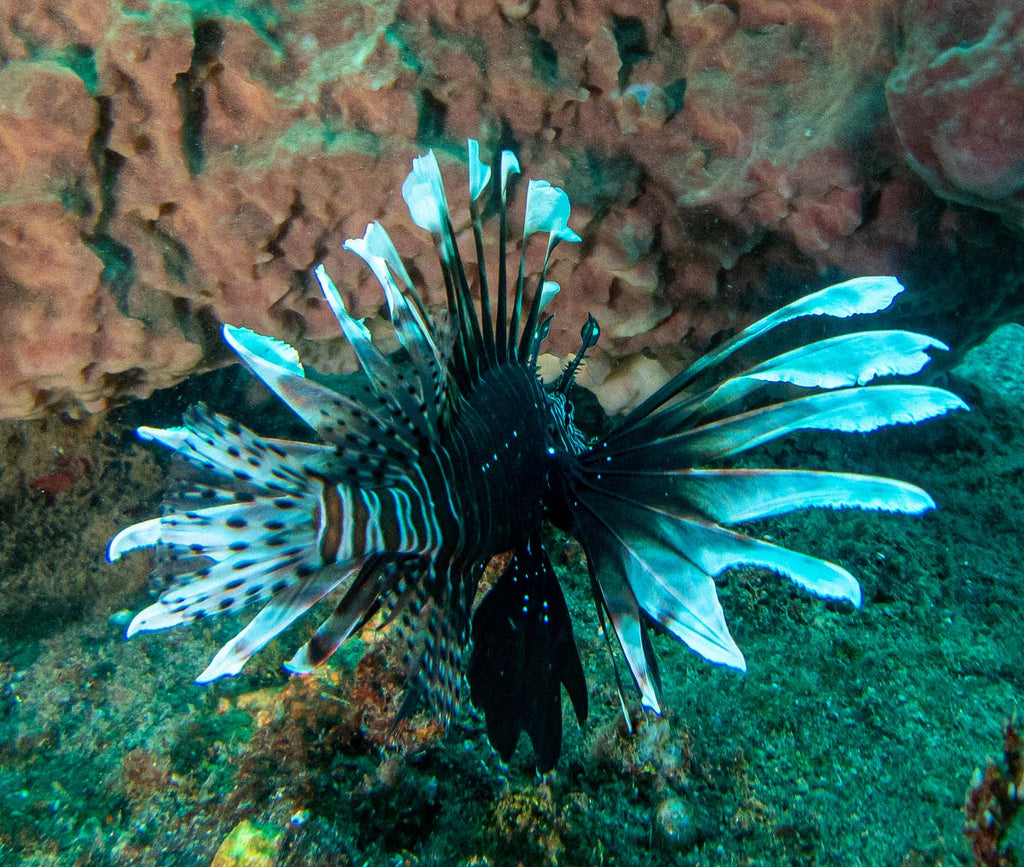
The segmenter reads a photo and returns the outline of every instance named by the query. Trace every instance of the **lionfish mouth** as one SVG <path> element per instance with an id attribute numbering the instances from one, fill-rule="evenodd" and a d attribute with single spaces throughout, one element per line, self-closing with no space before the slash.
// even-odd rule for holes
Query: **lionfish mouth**
<path id="1" fill-rule="evenodd" d="M 529 181 L 518 275 L 505 274 L 507 180 L 520 169 L 514 154 L 502 151 L 495 183 L 500 217 L 497 287 L 488 283 L 479 200 L 492 178 L 475 141 L 469 140 L 469 202 L 479 277 L 475 301 L 455 237 L 440 172 L 432 151 L 416 159 L 402 190 L 413 221 L 432 235 L 447 293 L 447 313 L 430 313 L 387 233 L 377 222 L 343 245 L 364 260 L 381 284 L 402 351 L 388 358 L 375 346 L 321 265 L 313 273 L 366 375 L 362 392 L 341 394 L 308 378 L 295 349 L 279 340 L 225 324 L 222 334 L 233 350 L 314 432 L 309 442 L 266 438 L 198 404 L 172 429 L 139 428 L 138 435 L 171 449 L 178 459 L 160 517 L 127 527 L 109 542 L 110 561 L 138 548 L 154 546 L 161 597 L 132 620 L 126 636 L 262 604 L 255 618 L 218 652 L 197 682 L 237 674 L 249 657 L 326 596 L 338 600 L 332 613 L 286 665 L 291 672 L 307 674 L 378 613 L 403 641 L 406 691 L 399 718 L 427 703 L 447 727 L 459 706 L 466 680 L 494 748 L 507 761 L 525 730 L 542 773 L 556 765 L 561 750 L 563 686 L 581 725 L 587 716 L 587 687 L 562 589 L 541 541 L 544 521 L 556 523 L 582 543 L 601 625 L 616 641 L 645 708 L 662 711 L 649 628 L 656 624 L 713 663 L 744 669 L 745 661 L 727 628 L 713 579 L 729 568 L 748 564 L 782 574 L 816 595 L 861 603 L 858 581 L 839 565 L 758 540 L 733 529 L 747 522 L 813 507 L 869 509 L 918 514 L 935 507 L 926 491 L 898 480 L 852 473 L 720 466 L 736 455 L 799 429 L 865 432 L 967 408 L 957 396 L 940 388 L 874 381 L 918 373 L 942 344 L 931 337 L 902 330 L 855 331 L 812 342 L 742 368 L 736 355 L 780 325 L 807 316 L 841 319 L 883 311 L 904 288 L 893 276 L 856 278 L 801 297 L 750 326 L 667 382 L 596 442 L 588 442 L 575 427 L 568 391 L 577 367 L 598 338 L 597 322 L 587 319 L 580 351 L 556 382 L 546 387 L 538 379 L 537 356 L 551 320 L 544 310 L 560 287 L 546 278 L 552 252 L 561 241 L 576 241 L 567 194 L 544 181 Z M 531 295 L 525 293 L 527 243 L 536 234 L 548 235 L 542 270 Z M 477 605 L 477 589 L 487 562 L 509 551 L 506 569 Z"/>

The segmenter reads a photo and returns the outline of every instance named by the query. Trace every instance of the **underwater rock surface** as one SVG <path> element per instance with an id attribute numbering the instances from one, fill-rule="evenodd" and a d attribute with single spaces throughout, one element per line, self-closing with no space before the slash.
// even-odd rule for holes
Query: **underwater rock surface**
<path id="1" fill-rule="evenodd" d="M 659 383 L 711 342 L 827 272 L 893 273 L 925 253 L 919 223 L 933 216 L 932 196 L 908 168 L 887 114 L 883 83 L 897 61 L 897 4 L 873 0 L 717 3 L 598 0 L 572 4 L 419 0 L 320 3 L 76 2 L 9 0 L 0 14 L 0 416 L 23 417 L 58 409 L 79 415 L 161 388 L 225 360 L 215 326 L 225 321 L 289 339 L 334 337 L 332 319 L 309 282 L 312 265 L 326 263 L 355 314 L 379 324 L 376 288 L 339 244 L 371 215 L 388 223 L 403 254 L 443 293 L 429 251 L 411 242 L 398 188 L 411 157 L 431 144 L 458 167 L 465 136 L 480 137 L 487 153 L 512 144 L 534 171 L 571 192 L 585 244 L 560 254 L 551 278 L 588 289 L 559 299 L 548 351 L 564 358 L 587 311 L 599 318 L 604 336 L 584 375 L 610 412 L 636 401 L 636 382 Z M 932 111 L 930 98 L 902 103 L 900 130 Z M 984 64 L 1012 63 L 1009 50 L 994 45 Z M 962 220 L 950 222 L 953 239 L 971 233 Z"/>
<path id="2" fill-rule="evenodd" d="M 907 4 L 904 20 L 906 44 L 886 86 L 891 116 L 912 165 L 939 196 L 996 212 L 1013 225 L 1024 228 L 1024 11 L 1015 0 L 954 0 L 950 2 L 925 2 L 914 0 Z"/>
<path id="3" fill-rule="evenodd" d="M 994 397 L 1013 406 L 1024 406 L 1024 326 L 1016 323 L 1006 323 L 998 328 L 982 343 L 968 351 L 961 363 L 953 369 L 953 373 L 960 379 L 972 384 L 988 397 Z"/>

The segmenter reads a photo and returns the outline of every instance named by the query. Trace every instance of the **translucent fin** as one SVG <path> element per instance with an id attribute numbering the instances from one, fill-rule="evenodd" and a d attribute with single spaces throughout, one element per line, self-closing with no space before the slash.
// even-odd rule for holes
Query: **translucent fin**
<path id="1" fill-rule="evenodd" d="M 247 552 L 248 557 L 272 556 L 281 532 L 286 531 L 292 538 L 299 532 L 302 544 L 312 543 L 314 536 L 312 513 L 315 499 L 283 495 L 270 500 L 251 503 L 236 503 L 186 512 L 174 512 L 130 526 L 116 535 L 108 545 L 108 558 L 113 562 L 129 551 L 158 544 L 181 548 L 219 562 L 239 553 Z"/>
<path id="2" fill-rule="evenodd" d="M 822 393 L 765 407 L 704 425 L 648 443 L 606 449 L 591 456 L 590 461 L 608 463 L 609 469 L 632 470 L 661 465 L 667 469 L 694 467 L 705 462 L 734 455 L 797 430 L 813 429 L 846 432 L 867 432 L 886 425 L 914 423 L 958 409 L 966 409 L 964 402 L 954 394 L 934 387 L 907 385 L 882 385 L 864 388 L 857 387 Z"/>
<path id="3" fill-rule="evenodd" d="M 429 435 L 430 430 L 427 417 L 424 413 L 424 400 L 400 370 L 373 345 L 369 332 L 363 324 L 350 316 L 336 287 L 323 266 L 319 265 L 314 270 L 314 274 L 346 337 L 353 349 L 361 368 L 369 379 L 381 401 L 390 407 L 395 420 L 425 435 Z"/>
<path id="4" fill-rule="evenodd" d="M 669 523 L 674 543 L 688 551 L 695 552 L 690 555 L 699 568 L 711 575 L 717 576 L 727 569 L 745 565 L 762 567 L 778 572 L 818 596 L 846 600 L 859 607 L 861 603 L 860 585 L 847 570 L 830 562 L 761 541 L 715 525 L 691 520 L 675 520 Z"/>
<path id="5" fill-rule="evenodd" d="M 230 347 L 245 360 L 250 369 L 266 382 L 264 371 L 273 369 L 274 373 L 285 372 L 299 376 L 305 376 L 305 372 L 300 362 L 297 351 L 290 345 L 275 338 L 260 334 L 249 329 L 226 324 L 222 326 L 222 335 Z"/>
<path id="6" fill-rule="evenodd" d="M 807 316 L 827 316 L 839 318 L 875 313 L 888 307 L 896 296 L 905 290 L 903 286 L 894 276 L 857 278 L 830 286 L 796 300 L 754 323 L 710 353 L 701 358 L 654 393 L 627 416 L 626 423 L 646 415 L 682 391 L 705 371 L 715 366 L 752 341 L 784 323 Z"/>
<path id="7" fill-rule="evenodd" d="M 349 587 L 333 613 L 321 625 L 307 643 L 303 645 L 285 665 L 290 672 L 302 675 L 311 673 L 314 668 L 324 662 L 359 628 L 370 618 L 380 605 L 381 599 L 389 593 L 401 576 L 401 572 L 394 568 L 364 568 Z"/>
<path id="8" fill-rule="evenodd" d="M 129 638 L 138 632 L 159 630 L 190 622 L 201 618 L 228 613 L 236 614 L 246 607 L 259 604 L 296 583 L 295 570 L 305 561 L 301 555 L 283 556 L 257 561 L 244 554 L 238 554 L 218 563 L 205 572 L 194 572 L 184 576 L 187 583 L 166 592 L 159 600 L 137 614 L 128 626 L 125 637 Z"/>
<path id="9" fill-rule="evenodd" d="M 906 331 L 870 331 L 838 336 L 806 345 L 763 362 L 700 394 L 654 413 L 621 432 L 615 440 L 622 442 L 665 436 L 738 404 L 752 393 L 772 383 L 786 383 L 805 388 L 833 389 L 864 385 L 878 377 L 895 375 L 906 376 L 919 372 L 930 360 L 927 349 L 948 349 L 943 343 L 928 336 Z"/>
<path id="10" fill-rule="evenodd" d="M 364 403 L 342 395 L 308 380 L 291 376 L 284 376 L 276 384 L 282 397 L 301 415 L 307 418 L 322 440 L 349 452 L 364 463 L 368 461 L 394 464 L 393 469 L 407 469 L 415 465 L 420 442 L 404 413 L 397 409 L 388 398 L 380 397 L 375 401 Z M 393 477 L 393 473 L 384 473 L 388 478 Z M 372 407 L 375 402 L 380 410 Z"/>
<path id="11" fill-rule="evenodd" d="M 442 356 L 425 318 L 421 313 L 422 303 L 417 306 L 409 303 L 392 278 L 389 268 L 390 264 L 383 254 L 390 254 L 395 249 L 381 226 L 375 223 L 368 225 L 363 238 L 346 240 L 343 246 L 358 255 L 368 264 L 383 289 L 395 332 L 408 353 L 419 379 L 418 393 L 413 396 L 424 403 L 433 431 L 437 430 L 439 410 L 444 402 L 443 388 L 445 383 Z"/>
<path id="12" fill-rule="evenodd" d="M 241 483 L 249 483 L 265 490 L 287 493 L 303 493 L 308 487 L 309 475 L 302 470 L 301 461 L 314 461 L 332 454 L 329 447 L 261 437 L 229 418 L 210 412 L 200 404 L 187 409 L 182 427 L 166 429 L 140 427 L 136 433 L 141 439 L 157 442 L 172 450 L 195 466 Z"/>
<path id="13" fill-rule="evenodd" d="M 592 578 L 595 600 L 607 616 L 645 708 L 660 714 L 661 706 L 658 694 L 654 663 L 648 652 L 639 605 L 628 580 L 626 561 L 628 556 L 617 539 L 608 533 L 604 515 L 600 518 L 588 510 L 581 510 L 577 515 L 577 534 L 584 548 Z"/>
<path id="14" fill-rule="evenodd" d="M 640 608 L 698 653 L 710 661 L 745 670 L 745 661 L 727 627 L 712 575 L 694 560 L 695 551 L 675 538 L 673 530 L 680 522 L 587 492 L 580 497 L 581 505 L 596 517 L 598 524 L 588 533 L 585 547 L 589 552 L 599 536 L 598 550 L 604 552 L 594 563 L 595 574 L 606 599 L 623 593 L 622 580 L 626 582 Z"/>
<path id="15" fill-rule="evenodd" d="M 253 619 L 244 629 L 219 651 L 209 665 L 196 679 L 196 683 L 206 683 L 223 676 L 232 676 L 237 674 L 252 655 L 263 647 L 317 602 L 351 577 L 360 567 L 359 563 L 339 563 L 324 568 L 297 582 L 274 597 Z"/>
<path id="16" fill-rule="evenodd" d="M 859 585 L 850 573 L 837 565 L 755 539 L 695 517 L 680 517 L 653 504 L 647 505 L 628 500 L 613 493 L 583 490 L 576 486 L 576 493 L 589 508 L 601 514 L 610 531 L 635 542 L 633 546 L 640 556 L 649 556 L 647 546 L 656 552 L 673 552 L 676 559 L 683 557 L 708 576 L 718 576 L 727 569 L 739 566 L 758 566 L 779 572 L 819 596 L 848 600 L 859 607 L 861 598 Z M 672 563 L 669 557 L 662 562 L 667 571 Z M 633 587 L 639 601 L 640 593 Z"/>
<path id="17" fill-rule="evenodd" d="M 902 330 L 880 330 L 842 335 L 805 345 L 758 365 L 747 372 L 746 376 L 766 382 L 788 382 L 802 387 L 830 389 L 865 384 L 878 377 L 895 375 L 904 376 L 915 374 L 931 361 L 927 349 L 949 350 L 945 344 L 929 336 Z"/>
<path id="18" fill-rule="evenodd" d="M 432 150 L 428 150 L 427 154 L 414 158 L 412 171 L 405 180 L 402 187 L 402 195 L 408 208 L 412 221 L 418 226 L 427 230 L 436 237 L 440 237 L 449 219 L 449 210 L 439 166 Z"/>
<path id="19" fill-rule="evenodd" d="M 772 517 L 805 508 L 852 508 L 913 514 L 920 514 L 935 507 L 934 501 L 924 490 L 912 484 L 891 478 L 839 472 L 779 469 L 696 469 L 665 472 L 637 470 L 626 473 L 603 473 L 602 477 L 619 497 L 654 505 L 678 515 L 698 513 L 720 524 L 736 524 Z"/>

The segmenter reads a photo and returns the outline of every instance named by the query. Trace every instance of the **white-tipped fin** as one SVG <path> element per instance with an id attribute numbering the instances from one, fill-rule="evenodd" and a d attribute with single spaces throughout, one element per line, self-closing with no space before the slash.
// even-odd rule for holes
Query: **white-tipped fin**
<path id="1" fill-rule="evenodd" d="M 904 286 L 894 276 L 857 278 L 830 286 L 800 298 L 788 304 L 749 326 L 716 350 L 698 360 L 684 375 L 690 380 L 699 373 L 717 364 L 747 344 L 782 324 L 806 316 L 829 316 L 839 318 L 875 313 L 888 307 L 897 295 L 904 291 Z"/>
<path id="2" fill-rule="evenodd" d="M 115 535 L 109 542 L 106 554 L 108 562 L 115 562 L 128 552 L 155 544 L 159 539 L 161 519 L 156 518 L 128 526 Z"/>
<path id="3" fill-rule="evenodd" d="M 248 366 L 262 378 L 264 378 L 259 369 L 267 366 L 299 376 L 305 375 L 296 350 L 288 344 L 275 338 L 260 334 L 249 329 L 226 324 L 222 326 L 222 335 L 230 347 L 245 360 Z"/>
<path id="4" fill-rule="evenodd" d="M 389 270 L 389 263 L 384 257 L 374 252 L 382 246 L 368 241 L 373 234 L 372 229 L 375 224 L 369 224 L 363 239 L 349 239 L 344 242 L 343 247 L 361 257 L 375 275 L 383 290 L 395 330 L 401 342 L 410 352 L 428 356 L 435 364 L 439 362 L 439 354 L 429 328 L 413 305 L 408 302 L 395 283 Z"/>
<path id="5" fill-rule="evenodd" d="M 968 408 L 959 397 L 945 390 L 926 386 L 902 385 L 878 385 L 867 388 L 855 387 L 820 393 L 772 405 L 707 424 L 639 446 L 616 456 L 617 469 L 641 469 L 645 466 L 664 466 L 668 469 L 680 467 L 684 461 L 693 466 L 707 461 L 731 456 L 797 430 L 813 429 L 846 432 L 867 432 L 886 425 L 911 424 L 955 410 Z"/>
<path id="6" fill-rule="evenodd" d="M 432 150 L 428 150 L 426 155 L 414 158 L 412 170 L 403 183 L 402 194 L 407 206 L 412 220 L 416 225 L 429 231 L 436 237 L 440 237 L 449 218 L 449 212 L 441 175 L 437 160 Z"/>
<path id="7" fill-rule="evenodd" d="M 507 200 L 507 185 L 509 177 L 513 174 L 520 174 L 520 165 L 514 152 L 507 150 L 501 152 L 500 179 L 500 195 L 503 206 Z"/>
<path id="8" fill-rule="evenodd" d="M 377 275 L 377 271 L 368 257 L 378 257 L 383 260 L 395 275 L 401 280 L 403 285 L 411 292 L 415 291 L 411 278 L 398 252 L 384 227 L 379 222 L 375 221 L 368 224 L 361 239 L 348 239 L 343 244 L 344 248 L 357 254 L 367 262 Z"/>
<path id="9" fill-rule="evenodd" d="M 135 431 L 138 438 L 144 441 L 154 441 L 174 451 L 179 451 L 185 444 L 190 431 L 184 427 L 177 427 L 165 429 L 159 429 L 145 426 L 141 426 Z"/>
<path id="10" fill-rule="evenodd" d="M 631 541 L 623 546 L 623 552 L 627 557 L 627 575 L 638 602 L 645 612 L 660 623 L 695 652 L 712 662 L 744 671 L 746 667 L 743 655 L 729 631 L 713 579 L 670 548 L 647 540 Z"/>
<path id="11" fill-rule="evenodd" d="M 370 333 L 364 323 L 352 317 L 348 312 L 337 288 L 322 265 L 314 269 L 314 274 L 340 325 L 344 335 L 352 347 L 363 370 L 379 394 L 395 390 L 396 381 L 392 367 L 384 355 L 373 345 Z"/>
<path id="12" fill-rule="evenodd" d="M 768 382 L 787 382 L 803 387 L 814 387 L 830 389 L 865 384 L 880 376 L 907 376 L 915 374 L 930 362 L 929 349 L 949 350 L 944 343 L 926 335 L 900 330 L 880 330 L 837 336 L 800 347 L 754 367 L 746 375 Z"/>
<path id="13" fill-rule="evenodd" d="M 319 264 L 314 270 L 314 275 L 317 280 L 323 294 L 350 343 L 357 349 L 357 343 L 372 343 L 372 339 L 369 331 L 362 321 L 354 319 L 348 312 L 340 293 L 333 281 L 328 274 L 323 264 Z"/>
<path id="14" fill-rule="evenodd" d="M 715 577 L 727 569 L 744 565 L 762 567 L 782 574 L 816 595 L 849 601 L 857 607 L 861 606 L 861 591 L 858 582 L 847 570 L 830 562 L 761 541 L 715 525 L 693 520 L 672 520 L 670 524 L 672 543 L 703 571 Z"/>
<path id="15" fill-rule="evenodd" d="M 531 180 L 528 185 L 523 240 L 538 232 L 548 232 L 551 236 L 550 246 L 560 240 L 578 242 L 581 238 L 567 226 L 571 209 L 570 199 L 565 191 L 544 180 Z"/>
<path id="16" fill-rule="evenodd" d="M 224 339 L 249 369 L 294 412 L 314 430 L 321 420 L 318 412 L 310 413 L 301 406 L 289 400 L 286 385 L 290 380 L 297 379 L 305 381 L 305 372 L 294 349 L 283 342 L 246 329 L 223 325 Z"/>
<path id="17" fill-rule="evenodd" d="M 904 331 L 879 330 L 841 335 L 812 343 L 767 360 L 725 381 L 701 397 L 652 417 L 652 422 L 662 435 L 697 416 L 707 416 L 742 399 L 765 383 L 788 383 L 804 388 L 834 389 L 863 385 L 881 376 L 908 376 L 919 372 L 930 360 L 928 349 L 948 350 L 947 346 L 940 341 L 925 335 Z"/>
<path id="18" fill-rule="evenodd" d="M 626 474 L 605 474 L 605 485 L 618 496 L 651 505 L 680 516 L 685 516 L 685 509 L 696 510 L 718 523 L 732 525 L 776 516 L 807 508 L 852 508 L 917 515 L 934 508 L 935 504 L 930 495 L 919 487 L 900 480 L 868 475 L 823 471 L 778 469 L 692 469 L 665 473 L 639 470 Z"/>
<path id="19" fill-rule="evenodd" d="M 554 281 L 545 281 L 540 291 L 540 296 L 538 304 L 538 313 L 544 312 L 543 311 L 558 293 L 560 290 L 560 285 Z"/>
<path id="20" fill-rule="evenodd" d="M 886 309 L 905 288 L 899 280 L 892 276 L 865 276 L 834 284 L 798 299 L 777 311 L 765 320 L 777 318 L 779 322 L 810 315 L 824 315 L 840 318 L 846 318 L 854 315 L 871 314 Z"/>
<path id="21" fill-rule="evenodd" d="M 479 159 L 479 144 L 477 140 L 470 138 L 467 143 L 470 201 L 475 202 L 486 188 L 491 176 L 491 169 Z"/>

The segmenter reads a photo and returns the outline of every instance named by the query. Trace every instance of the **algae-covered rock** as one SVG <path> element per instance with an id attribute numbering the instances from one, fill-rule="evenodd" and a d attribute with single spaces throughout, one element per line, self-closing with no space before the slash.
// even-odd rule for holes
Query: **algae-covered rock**
<path id="1" fill-rule="evenodd" d="M 1016 323 L 1008 323 L 999 327 L 981 344 L 970 350 L 962 361 L 953 371 L 956 376 L 972 384 L 984 394 L 1018 406 L 1024 403 L 1024 326 Z"/>
<path id="2" fill-rule="evenodd" d="M 212 867 L 272 867 L 281 842 L 283 832 L 278 829 L 257 825 L 246 819 L 236 825 L 221 844 L 212 861 Z"/>

